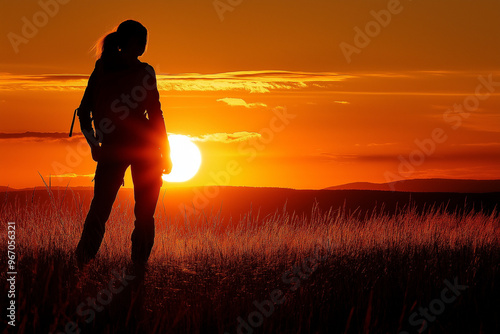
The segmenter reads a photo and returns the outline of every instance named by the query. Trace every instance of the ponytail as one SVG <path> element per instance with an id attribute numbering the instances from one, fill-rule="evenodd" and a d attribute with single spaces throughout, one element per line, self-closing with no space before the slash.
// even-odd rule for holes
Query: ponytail
<path id="1" fill-rule="evenodd" d="M 100 48 L 101 50 L 100 58 L 107 68 L 109 65 L 116 64 L 119 58 L 119 37 L 116 31 L 107 35 L 102 39 Z"/>
<path id="2" fill-rule="evenodd" d="M 98 51 L 98 55 L 106 69 L 112 69 L 120 66 L 120 49 L 125 46 L 133 36 L 139 36 L 141 42 L 145 48 L 147 41 L 147 30 L 143 25 L 136 21 L 128 20 L 121 23 L 116 29 L 116 30 L 110 33 L 99 41 L 97 51 Z"/>

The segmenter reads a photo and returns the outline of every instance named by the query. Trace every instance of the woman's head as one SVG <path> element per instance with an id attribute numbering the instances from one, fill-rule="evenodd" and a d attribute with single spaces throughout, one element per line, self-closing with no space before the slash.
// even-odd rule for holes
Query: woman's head
<path id="1" fill-rule="evenodd" d="M 139 57 L 144 53 L 147 42 L 147 29 L 139 22 L 132 20 L 127 20 L 120 24 L 115 31 L 105 36 L 101 43 L 100 51 L 100 58 L 107 62 L 113 63 L 119 60 L 120 55 L 124 55 L 128 57 Z"/>

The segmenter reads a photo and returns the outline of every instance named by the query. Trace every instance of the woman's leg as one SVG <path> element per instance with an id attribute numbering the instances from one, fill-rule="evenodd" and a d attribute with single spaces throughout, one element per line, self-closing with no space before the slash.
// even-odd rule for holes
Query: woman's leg
<path id="1" fill-rule="evenodd" d="M 96 256 L 101 244 L 104 234 L 105 228 L 105 224 L 108 219 L 119 188 L 122 184 L 125 172 L 129 164 L 116 162 L 98 162 L 95 175 L 94 196 L 89 211 L 86 218 L 80 241 L 75 252 L 77 260 L 79 264 L 85 264 Z"/>
<path id="2" fill-rule="evenodd" d="M 136 217 L 134 230 L 132 234 L 132 260 L 135 264 L 144 265 L 147 261 L 151 252 L 152 247 L 154 243 L 155 230 L 154 223 L 154 215 L 162 182 L 162 175 L 161 166 L 158 160 L 148 161 L 147 160 L 137 162 L 132 164 L 131 169 L 134 186 L 135 208 L 134 212 Z"/>

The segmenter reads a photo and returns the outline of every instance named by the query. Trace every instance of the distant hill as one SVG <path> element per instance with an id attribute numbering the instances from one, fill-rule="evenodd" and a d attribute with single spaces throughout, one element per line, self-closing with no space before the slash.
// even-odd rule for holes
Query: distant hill
<path id="1" fill-rule="evenodd" d="M 500 192 L 500 180 L 469 180 L 447 179 L 412 179 L 410 180 L 403 180 L 395 182 L 385 183 L 376 183 L 362 182 L 350 183 L 326 188 L 325 190 L 372 190 L 387 191 L 410 192 L 436 192 L 459 193 L 481 193 Z"/>

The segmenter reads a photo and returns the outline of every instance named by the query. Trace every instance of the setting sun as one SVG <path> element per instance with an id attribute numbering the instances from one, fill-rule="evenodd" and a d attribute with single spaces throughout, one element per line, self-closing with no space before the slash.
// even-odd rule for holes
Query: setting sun
<path id="1" fill-rule="evenodd" d="M 199 149 L 187 136 L 181 135 L 168 135 L 170 145 L 172 164 L 173 165 L 171 173 L 167 175 L 163 175 L 163 179 L 168 182 L 185 182 L 195 176 L 199 169 L 201 164 L 201 154 Z"/>

